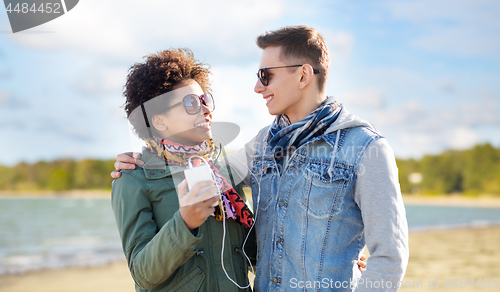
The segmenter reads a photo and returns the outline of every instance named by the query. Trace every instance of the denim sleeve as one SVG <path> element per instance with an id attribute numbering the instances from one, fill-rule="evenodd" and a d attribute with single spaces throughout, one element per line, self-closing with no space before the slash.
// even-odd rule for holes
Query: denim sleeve
<path id="1" fill-rule="evenodd" d="M 366 243 L 370 256 L 367 262 L 367 269 L 359 280 L 356 292 L 369 291 L 398 291 L 397 286 L 402 279 L 406 270 L 409 256 L 408 241 L 408 229 L 405 211 L 398 179 L 398 170 L 393 152 L 385 138 L 379 138 L 371 143 L 360 162 L 360 168 L 355 188 L 355 200 L 360 208 L 363 220 Z"/>

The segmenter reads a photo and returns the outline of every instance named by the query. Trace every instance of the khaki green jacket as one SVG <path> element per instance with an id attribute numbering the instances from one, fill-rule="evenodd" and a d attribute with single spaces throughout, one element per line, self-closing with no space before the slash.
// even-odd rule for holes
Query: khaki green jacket
<path id="1" fill-rule="evenodd" d="M 180 216 L 176 188 L 172 176 L 183 176 L 183 168 L 176 166 L 166 166 L 164 161 L 147 151 L 143 151 L 144 168 L 138 167 L 134 170 L 123 170 L 120 178 L 114 181 L 112 191 L 112 205 L 129 268 L 136 285 L 136 291 L 251 291 L 251 289 L 241 290 L 226 277 L 221 265 L 221 255 L 223 231 L 223 224 L 210 215 L 194 234 L 189 230 Z M 241 250 L 242 245 L 248 230 L 230 218 L 226 223 L 226 238 L 224 252 L 224 266 L 229 276 L 241 286 L 248 285 L 248 263 Z M 248 255 L 254 259 L 255 253 L 254 240 L 249 239 L 245 247 Z M 236 190 L 244 199 L 244 192 L 237 186 Z"/>

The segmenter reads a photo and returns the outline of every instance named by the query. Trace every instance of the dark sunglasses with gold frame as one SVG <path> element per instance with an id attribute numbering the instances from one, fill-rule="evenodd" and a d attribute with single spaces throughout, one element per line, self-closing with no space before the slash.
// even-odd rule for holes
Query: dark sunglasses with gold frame
<path id="1" fill-rule="evenodd" d="M 269 82 L 269 75 L 267 71 L 267 70 L 272 69 L 284 68 L 297 67 L 303 66 L 304 64 L 300 65 L 290 65 L 286 66 L 268 67 L 262 68 L 258 70 L 257 75 L 258 79 L 260 80 L 263 86 L 268 86 Z M 316 74 L 320 73 L 320 70 L 316 69 L 313 68 L 313 73 Z"/>

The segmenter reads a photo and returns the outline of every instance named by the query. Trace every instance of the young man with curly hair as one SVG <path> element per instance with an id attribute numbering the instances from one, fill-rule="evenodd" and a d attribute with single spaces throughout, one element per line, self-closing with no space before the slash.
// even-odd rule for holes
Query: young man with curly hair
<path id="1" fill-rule="evenodd" d="M 408 261 L 408 228 L 398 180 L 398 173 L 393 152 L 386 139 L 369 123 L 348 112 L 345 107 L 326 95 L 325 86 L 329 71 L 330 56 L 324 40 L 316 30 L 305 26 L 293 26 L 266 33 L 258 37 L 257 44 L 263 50 L 254 91 L 262 96 L 270 114 L 277 116 L 274 122 L 260 131 L 243 149 L 229 156 L 230 165 L 246 184 L 251 186 L 255 212 L 258 249 L 256 276 L 254 286 L 255 291 L 331 290 L 340 291 L 396 291 L 405 272 Z M 365 245 L 370 253 L 366 270 L 361 277 L 356 264 Z M 119 154 L 116 169 L 131 167 L 120 162 L 133 162 L 129 156 Z"/>

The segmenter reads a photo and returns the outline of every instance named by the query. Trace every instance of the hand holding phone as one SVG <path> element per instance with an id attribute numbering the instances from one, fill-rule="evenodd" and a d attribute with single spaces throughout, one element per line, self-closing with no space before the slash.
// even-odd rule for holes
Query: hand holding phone
<path id="1" fill-rule="evenodd" d="M 196 183 L 206 181 L 212 181 L 213 179 L 212 172 L 208 164 L 203 164 L 188 168 L 184 172 L 185 176 L 188 186 L 189 190 L 193 189 Z M 200 190 L 199 194 L 194 194 L 184 199 L 182 203 L 189 205 L 190 204 L 194 204 L 201 201 L 204 201 L 212 197 L 219 196 L 217 189 L 214 193 L 208 193 L 204 194 L 204 191 L 208 189 L 207 187 Z M 212 205 L 213 207 L 217 206 L 218 202 L 216 202 Z M 179 203 L 181 204 L 180 200 Z"/>
<path id="2" fill-rule="evenodd" d="M 179 204 L 179 208 L 180 214 L 187 227 L 191 230 L 198 228 L 210 215 L 214 213 L 215 209 L 212 205 L 217 204 L 218 198 L 212 195 L 218 191 L 213 180 L 199 182 L 195 184 L 191 190 L 187 193 L 187 181 L 183 180 L 177 187 Z M 207 198 L 206 200 L 202 200 L 195 203 L 190 203 L 193 197 L 197 199 L 203 198 Z"/>

